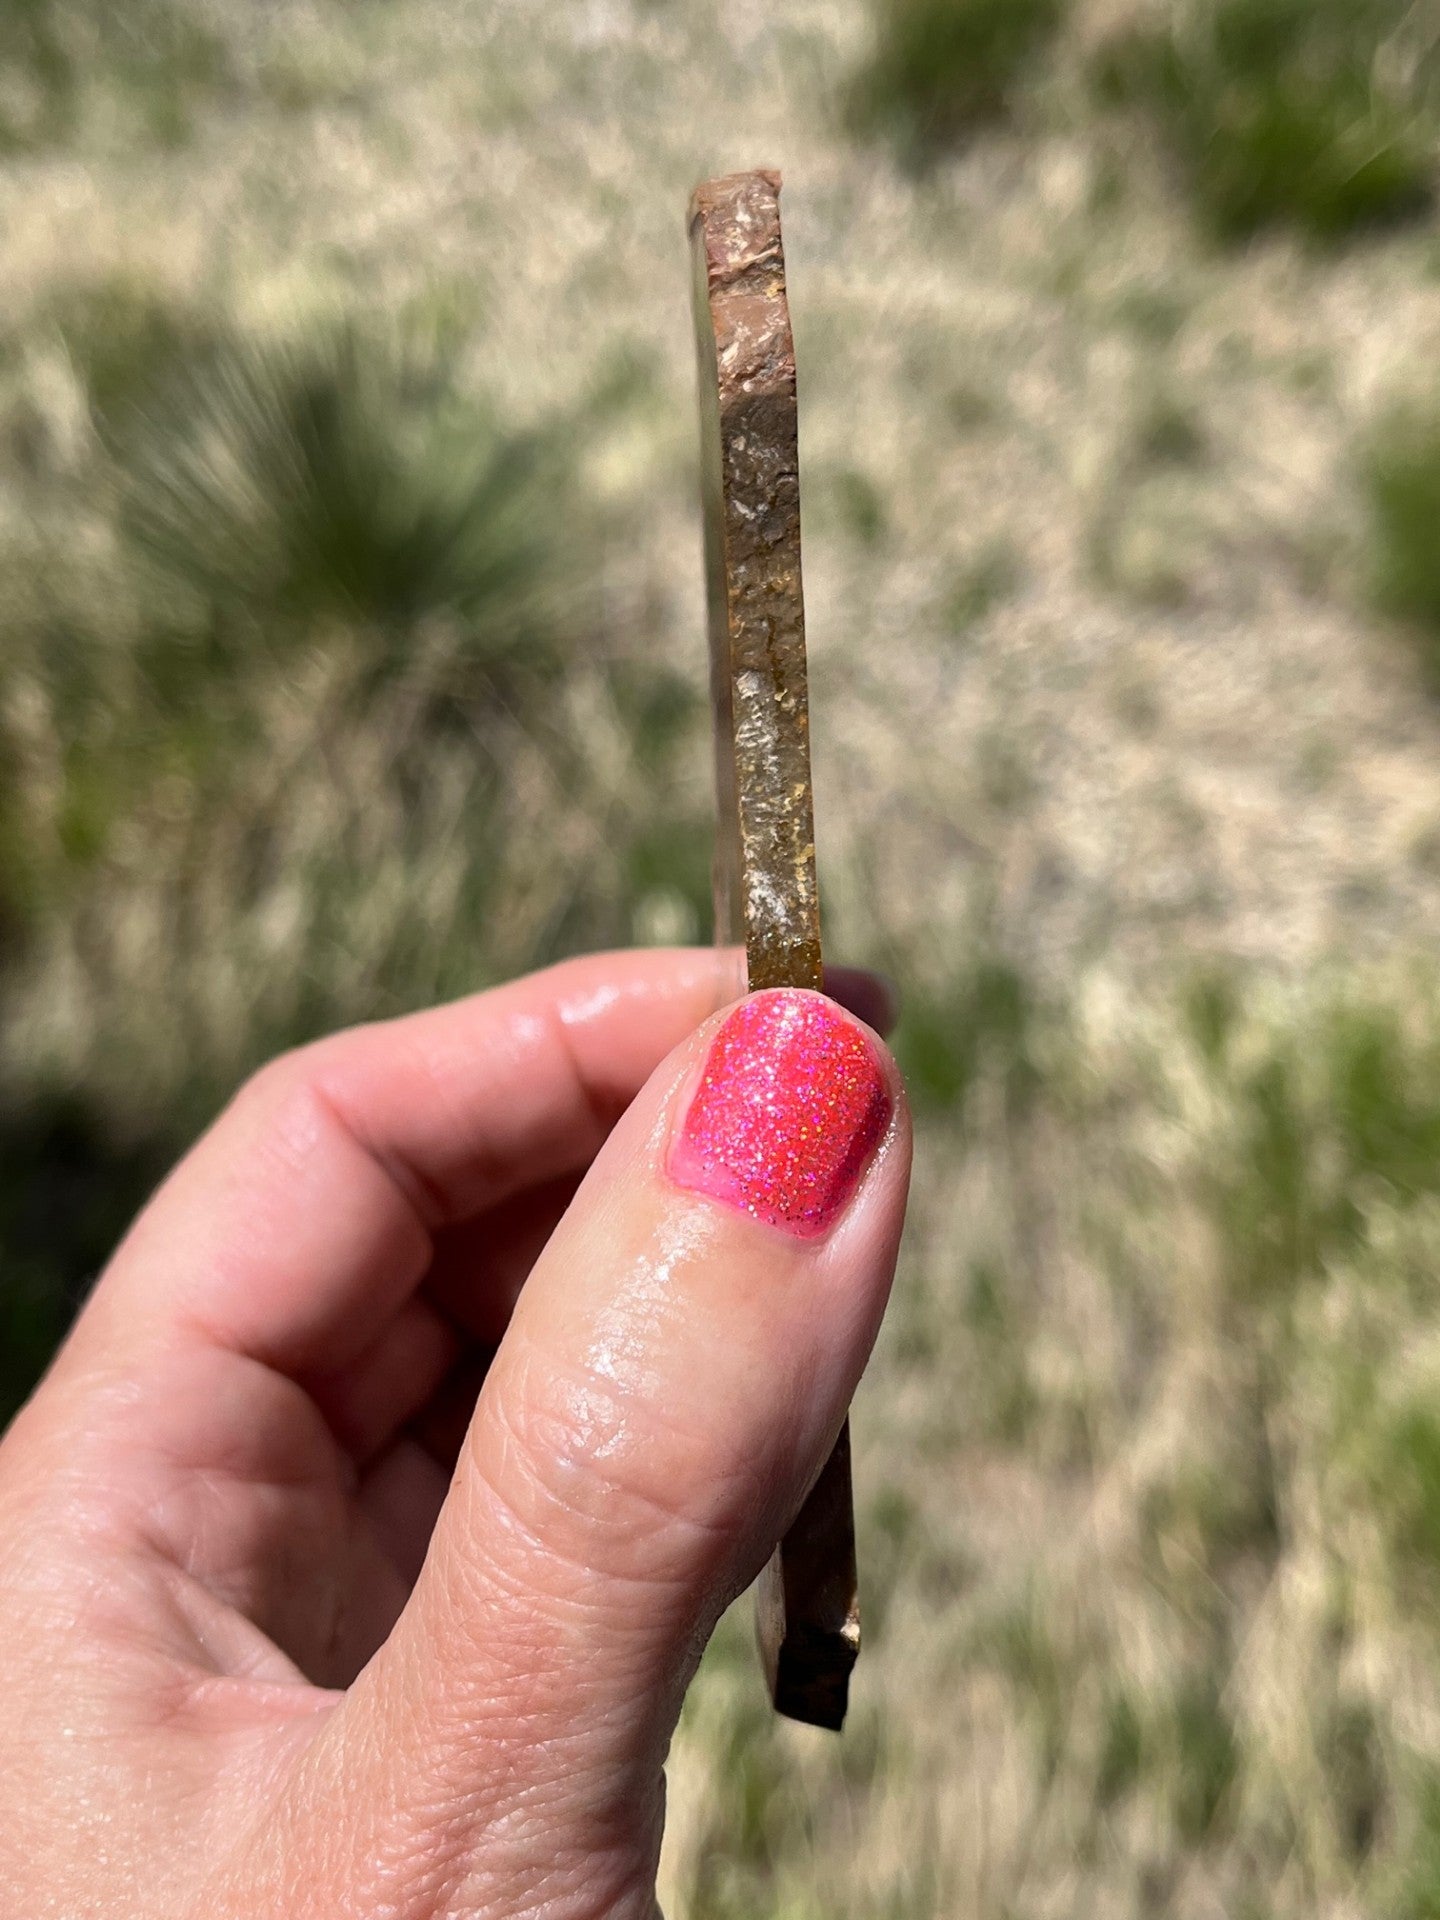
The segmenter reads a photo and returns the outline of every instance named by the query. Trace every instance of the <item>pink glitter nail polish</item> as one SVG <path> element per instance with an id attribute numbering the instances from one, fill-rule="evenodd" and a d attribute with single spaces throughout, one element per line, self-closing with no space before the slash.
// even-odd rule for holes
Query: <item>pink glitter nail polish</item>
<path id="1" fill-rule="evenodd" d="M 891 1102 L 875 1051 L 864 1033 L 821 995 L 795 990 L 774 990 L 750 996 L 734 1009 L 716 1035 L 688 1111 L 670 1150 L 669 1171 L 678 1184 L 724 1201 L 765 1222 L 805 1238 L 821 1235 L 843 1210 L 890 1118 Z"/>

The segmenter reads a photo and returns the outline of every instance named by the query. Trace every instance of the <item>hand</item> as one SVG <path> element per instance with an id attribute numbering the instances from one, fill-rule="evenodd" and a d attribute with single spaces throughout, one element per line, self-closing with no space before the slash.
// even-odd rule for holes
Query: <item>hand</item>
<path id="1" fill-rule="evenodd" d="M 262 1070 L 162 1187 L 120 1247 L 43 1384 L 0 1447 L 0 1914 L 117 1920 L 438 1920 L 438 1916 L 653 1916 L 665 1753 L 686 1684 L 717 1615 L 760 1569 L 828 1452 L 874 1337 L 892 1275 L 908 1177 L 909 1129 L 893 1065 L 871 1033 L 816 994 L 763 994 L 707 1019 L 740 986 L 735 954 L 676 952 L 589 957 L 453 1006 L 320 1041 Z"/>

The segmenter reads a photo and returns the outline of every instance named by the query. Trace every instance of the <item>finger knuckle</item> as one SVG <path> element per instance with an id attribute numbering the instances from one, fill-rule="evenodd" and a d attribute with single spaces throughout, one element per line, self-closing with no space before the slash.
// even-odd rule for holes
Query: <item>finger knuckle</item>
<path id="1" fill-rule="evenodd" d="M 570 1362 L 561 1366 L 532 1354 L 522 1367 L 516 1391 L 505 1397 L 502 1409 L 515 1502 L 524 1503 L 522 1518 L 549 1550 L 568 1551 L 597 1569 L 645 1582 L 671 1583 L 690 1577 L 698 1560 L 708 1560 L 728 1530 L 710 1500 L 715 1484 L 705 1450 L 687 1424 L 591 1364 Z"/>

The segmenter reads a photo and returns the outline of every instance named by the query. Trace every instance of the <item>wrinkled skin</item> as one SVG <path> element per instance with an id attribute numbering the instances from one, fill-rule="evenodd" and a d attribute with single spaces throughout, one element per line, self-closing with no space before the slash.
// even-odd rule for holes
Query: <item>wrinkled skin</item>
<path id="1" fill-rule="evenodd" d="M 873 1339 L 893 1269 L 910 1154 L 903 1098 L 853 1202 L 823 1239 L 801 1240 L 674 1185 L 665 1152 L 722 1004 L 739 990 L 735 955 L 679 952 L 592 957 L 432 1013 L 336 1036 L 274 1063 L 249 1084 L 158 1193 L 117 1252 L 52 1369 L 0 1447 L 0 1913 L 32 1920 L 211 1920 L 651 1915 L 663 1809 L 663 1760 L 686 1682 L 719 1610 L 755 1574 L 825 1456 Z M 862 976 L 833 982 L 837 995 L 879 1020 L 877 989 Z"/>

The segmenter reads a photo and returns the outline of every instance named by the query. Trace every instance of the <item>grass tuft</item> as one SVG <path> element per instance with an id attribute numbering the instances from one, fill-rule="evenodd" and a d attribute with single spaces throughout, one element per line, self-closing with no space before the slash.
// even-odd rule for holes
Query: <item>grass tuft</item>
<path id="1" fill-rule="evenodd" d="M 1110 44 L 1101 56 L 1097 75 L 1104 96 L 1145 111 L 1183 172 L 1203 221 L 1223 240 L 1241 240 L 1268 226 L 1289 225 L 1318 242 L 1335 243 L 1366 227 L 1388 224 L 1423 211 L 1433 199 L 1437 110 L 1434 47 L 1421 38 L 1409 0 L 1183 0 L 1163 25 L 1137 27 Z"/>
<path id="2" fill-rule="evenodd" d="M 1370 519 L 1372 588 L 1379 606 L 1410 623 L 1428 639 L 1430 670 L 1440 676 L 1440 445 L 1440 400 L 1393 410 L 1380 422 L 1364 452 L 1363 481 Z"/>
<path id="3" fill-rule="evenodd" d="M 1410 1823 L 1407 1855 L 1397 1876 L 1390 1903 L 1395 1920 L 1440 1920 L 1440 1768 L 1423 1772 L 1415 1793 L 1416 1807 Z"/>
<path id="4" fill-rule="evenodd" d="M 851 80 L 847 104 L 850 122 L 859 133 L 889 138 L 906 164 L 921 169 L 963 142 L 978 126 L 1004 116 L 1011 109 L 1018 87 L 1065 17 L 1065 0 L 881 0 L 874 13 L 874 40 L 869 59 Z"/>
<path id="5" fill-rule="evenodd" d="M 103 0 L 8 0 L 0 13 L 0 152 L 20 153 L 57 146 L 85 133 L 101 103 L 124 129 L 163 146 L 179 145 L 188 136 L 199 107 L 234 84 L 227 52 L 219 35 L 180 0 L 128 0 L 121 6 Z"/>
<path id="6" fill-rule="evenodd" d="M 894 1045 L 913 1105 L 919 1114 L 961 1116 L 972 1089 L 986 1072 L 995 1074 L 1009 1101 L 1021 1106 L 1034 1086 L 1037 1071 L 1033 1052 L 1035 1008 L 1031 988 L 1021 973 L 1007 961 L 981 957 L 939 990 L 918 990 L 908 994 Z"/>
<path id="7" fill-rule="evenodd" d="M 222 342 L 218 327 L 206 316 L 170 300 L 140 276 L 121 272 L 94 279 L 79 279 L 54 290 L 41 316 L 42 328 L 57 335 L 79 379 L 96 429 L 106 437 L 123 428 L 138 409 L 154 401 L 168 381 L 208 363 Z"/>
<path id="8" fill-rule="evenodd" d="M 1000 537 L 987 543 L 964 565 L 956 569 L 944 585 L 942 606 L 944 623 L 948 631 L 957 636 L 964 636 L 1000 605 L 1013 597 L 1021 587 L 1024 577 L 1023 561 L 1013 542 Z"/>
<path id="9" fill-rule="evenodd" d="M 1213 1674 L 1207 1671 L 1185 1679 L 1176 1690 L 1170 1714 L 1175 1753 L 1173 1816 L 1185 1841 L 1195 1844 L 1209 1836 L 1236 1773 L 1237 1751 L 1233 1728 L 1215 1687 Z"/>
<path id="10" fill-rule="evenodd" d="M 403 868 L 459 830 L 473 870 L 447 879 L 446 920 L 486 911 L 481 847 L 501 804 L 518 740 L 547 731 L 548 781 L 583 788 L 588 778 L 570 717 L 540 695 L 576 657 L 580 621 L 575 589 L 596 523 L 559 433 L 510 424 L 436 359 L 351 327 L 315 328 L 282 342 L 255 341 L 124 277 L 60 288 L 41 315 L 47 345 L 58 340 L 93 431 L 76 435 L 60 478 L 37 485 L 35 535 L 3 553 L 0 620 L 5 656 L 0 731 L 24 772 L 0 801 L 0 931 L 15 950 L 61 927 L 88 887 L 127 890 L 124 848 L 167 846 L 176 888 L 194 887 L 197 862 L 227 876 L 235 913 L 281 879 L 307 730 L 315 814 L 353 806 L 377 825 L 335 824 L 327 858 L 293 849 L 311 936 L 338 945 L 336 972 L 355 971 L 345 958 L 385 834 Z M 532 936 L 543 949 L 563 923 L 590 932 L 609 880 L 608 937 L 632 939 L 635 892 L 649 884 L 695 894 L 691 869 L 653 881 L 643 848 L 629 873 L 607 868 L 548 908 Z M 608 694 L 607 711 L 637 759 L 668 778 L 686 721 L 673 689 L 652 672 Z M 288 1010 L 240 1025 L 246 1055 L 345 1017 L 344 1005 L 298 968 Z M 450 943 L 395 920 L 392 936 L 368 935 L 414 994 L 444 991 L 436 963 Z M 61 552 L 77 487 L 90 503 L 91 535 Z M 187 967 L 185 943 L 164 935 L 167 962 Z M 592 628 L 586 657 L 592 676 L 605 673 Z M 637 823 L 615 822 L 617 849 L 642 830 Z M 385 741 L 371 776 L 353 771 Z"/>
<path id="11" fill-rule="evenodd" d="M 1368 1209 L 1378 1193 L 1407 1207 L 1440 1191 L 1440 1032 L 1415 1032 L 1396 1009 L 1345 1001 L 1319 1010 L 1305 1030 L 1283 1033 L 1236 1067 L 1231 1086 L 1231 1149 L 1216 1161 L 1212 1199 L 1233 1283 L 1247 1294 L 1284 1291 L 1321 1274 L 1328 1263 L 1353 1251 L 1365 1231 Z"/>
<path id="12" fill-rule="evenodd" d="M 476 409 L 459 407 L 441 371 L 342 330 L 280 344 L 234 341 L 190 364 L 139 414 L 118 448 L 123 484 L 122 530 L 155 581 L 219 654 L 335 626 L 360 627 L 380 640 L 379 659 L 391 670 L 404 672 L 403 645 L 426 620 L 445 620 L 459 635 L 464 666 L 487 677 L 502 695 L 556 665 L 549 603 L 562 569 L 560 471 L 540 436 L 506 430 Z"/>

